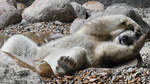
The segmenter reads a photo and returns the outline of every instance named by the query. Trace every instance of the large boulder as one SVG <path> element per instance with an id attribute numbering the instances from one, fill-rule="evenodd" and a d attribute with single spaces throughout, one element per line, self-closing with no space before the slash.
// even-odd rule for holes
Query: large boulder
<path id="1" fill-rule="evenodd" d="M 82 5 L 75 2 L 71 2 L 72 7 L 73 6 L 75 13 L 76 11 L 76 15 L 79 19 L 80 18 L 84 19 L 87 18 L 87 12 L 85 8 L 83 7 L 82 6 Z"/>
<path id="2" fill-rule="evenodd" d="M 11 24 L 15 24 L 16 23 L 21 22 L 21 20 L 22 18 L 20 13 L 19 12 L 14 6 L 7 2 L 0 2 L 0 28 L 3 28 Z"/>
<path id="3" fill-rule="evenodd" d="M 24 19 L 30 22 L 48 21 L 54 21 L 56 20 L 64 22 L 68 22 L 73 21 L 76 17 L 76 16 L 75 12 L 72 6 L 68 0 L 43 0 L 45 1 L 41 0 L 35 0 L 32 5 L 27 8 L 24 10 L 22 15 Z"/>

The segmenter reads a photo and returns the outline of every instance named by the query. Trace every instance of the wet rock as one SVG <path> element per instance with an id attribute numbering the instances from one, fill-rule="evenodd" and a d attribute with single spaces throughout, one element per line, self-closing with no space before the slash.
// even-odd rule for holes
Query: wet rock
<path id="1" fill-rule="evenodd" d="M 0 29 L 1 29 L 11 24 L 15 24 L 16 23 L 21 22 L 21 18 L 22 20 L 21 15 L 17 9 L 12 5 L 7 2 L 1 2 L 0 5 Z"/>
<path id="2" fill-rule="evenodd" d="M 76 15 L 74 10 L 72 6 L 68 0 L 43 0 L 45 1 L 41 0 L 35 0 L 32 5 L 27 8 L 23 11 L 23 15 L 22 13 L 24 19 L 30 22 L 46 21 L 53 21 L 57 20 L 63 22 L 69 22 L 73 21 L 76 17 Z"/>

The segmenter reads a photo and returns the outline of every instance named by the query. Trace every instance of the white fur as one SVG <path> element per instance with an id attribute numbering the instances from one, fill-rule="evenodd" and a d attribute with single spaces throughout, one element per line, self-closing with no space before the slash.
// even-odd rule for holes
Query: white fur
<path id="1" fill-rule="evenodd" d="M 130 54 L 131 56 L 133 53 L 134 44 L 130 47 L 129 47 L 125 45 L 119 45 L 121 44 L 111 42 L 111 40 L 118 36 L 121 32 L 126 30 L 127 29 L 129 24 L 133 25 L 134 29 L 139 29 L 140 26 L 131 19 L 125 16 L 121 15 L 109 15 L 111 16 L 96 17 L 98 18 L 89 21 L 83 25 L 81 29 L 76 33 L 72 35 L 52 41 L 48 43 L 41 46 L 38 46 L 32 41 L 26 37 L 21 35 L 15 35 L 10 38 L 9 39 L 2 47 L 1 50 L 14 54 L 17 56 L 29 56 L 33 58 L 37 58 L 42 59 L 48 63 L 51 67 L 55 74 L 62 73 L 66 73 L 65 69 L 60 68 L 60 70 L 56 70 L 56 67 L 59 67 L 58 63 L 57 63 L 61 56 L 69 56 L 77 64 L 76 67 L 75 67 L 71 69 L 75 70 L 81 67 L 79 66 L 85 65 L 83 66 L 93 67 L 97 66 L 99 62 L 103 57 L 108 56 L 108 60 L 109 58 L 110 57 L 117 60 L 115 61 L 119 61 L 116 59 L 128 58 Z M 113 33 L 114 31 L 118 31 L 119 29 L 119 32 Z M 118 55 L 118 52 L 122 54 Z M 130 52 L 125 52 L 128 50 Z M 124 24 L 121 23 L 125 22 L 124 23 Z"/>

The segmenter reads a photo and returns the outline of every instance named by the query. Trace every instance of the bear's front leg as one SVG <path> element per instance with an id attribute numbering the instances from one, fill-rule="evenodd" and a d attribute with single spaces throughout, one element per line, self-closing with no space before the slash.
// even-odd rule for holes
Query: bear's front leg
<path id="1" fill-rule="evenodd" d="M 54 73 L 54 75 L 59 75 L 59 76 L 72 73 L 73 72 L 81 68 L 86 67 L 83 65 L 85 65 L 87 60 L 86 59 L 87 54 L 86 49 L 85 49 L 81 47 L 73 47 L 75 48 L 67 49 L 56 49 L 56 53 L 54 53 L 50 55 L 49 55 L 43 59 L 44 62 L 37 66 L 38 72 L 40 75 L 45 76 L 49 75 L 51 72 L 52 71 L 54 72 L 51 75 Z M 44 64 L 44 68 L 43 66 Z"/>
<path id="2" fill-rule="evenodd" d="M 83 48 L 79 47 L 75 47 L 64 53 L 64 56 L 60 57 L 60 58 L 57 62 L 58 65 L 56 67 L 56 73 L 57 75 L 72 74 L 73 72 L 78 70 L 79 69 L 86 67 L 86 64 L 85 66 L 87 59 L 86 58 L 87 54 L 86 50 Z"/>

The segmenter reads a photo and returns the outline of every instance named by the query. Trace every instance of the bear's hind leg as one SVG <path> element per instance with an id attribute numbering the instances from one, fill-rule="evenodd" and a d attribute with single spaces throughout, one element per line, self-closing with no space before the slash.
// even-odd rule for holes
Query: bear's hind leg
<path id="1" fill-rule="evenodd" d="M 1 50 L 12 54 L 16 56 L 23 57 L 23 58 L 30 57 L 30 58 L 34 56 L 36 56 L 38 47 L 36 43 L 33 42 L 33 41 L 26 37 L 20 34 L 16 35 L 15 35 L 9 38 L 4 44 L 1 49 Z"/>

